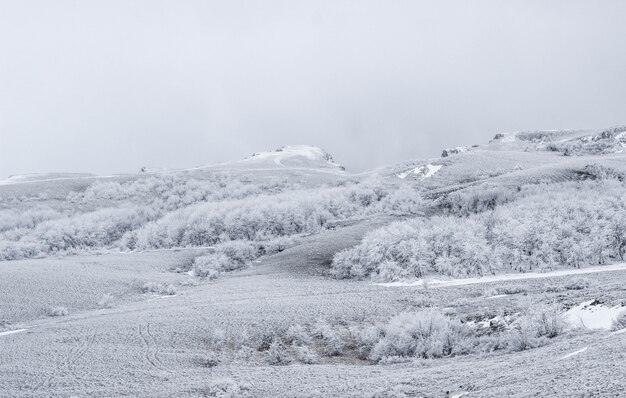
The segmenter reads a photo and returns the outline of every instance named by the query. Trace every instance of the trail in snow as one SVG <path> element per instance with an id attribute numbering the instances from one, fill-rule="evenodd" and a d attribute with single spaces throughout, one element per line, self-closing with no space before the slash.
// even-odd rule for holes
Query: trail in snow
<path id="1" fill-rule="evenodd" d="M 587 347 L 585 347 L 583 348 L 559 358 L 559 360 L 562 360 L 575 356 L 584 352 L 589 348 Z"/>
<path id="2" fill-rule="evenodd" d="M 27 331 L 29 329 L 15 329 L 17 330 L 12 330 L 8 331 L 0 332 L 0 336 L 4 336 L 18 333 Z"/>
<path id="3" fill-rule="evenodd" d="M 622 271 L 626 270 L 626 263 L 620 263 L 606 266 L 597 266 L 579 269 L 569 269 L 540 273 L 533 272 L 516 274 L 506 274 L 460 279 L 443 280 L 433 279 L 426 279 L 428 287 L 436 288 L 441 287 L 449 287 L 506 281 L 536 279 L 565 276 L 617 271 Z M 420 280 L 391 282 L 383 283 L 377 283 L 377 285 L 391 287 L 408 287 L 423 286 L 425 280 L 421 279 Z"/>
<path id="4" fill-rule="evenodd" d="M 507 297 L 510 295 L 506 294 L 499 294 L 501 295 L 496 295 L 488 297 L 486 298 L 489 299 L 495 299 Z"/>

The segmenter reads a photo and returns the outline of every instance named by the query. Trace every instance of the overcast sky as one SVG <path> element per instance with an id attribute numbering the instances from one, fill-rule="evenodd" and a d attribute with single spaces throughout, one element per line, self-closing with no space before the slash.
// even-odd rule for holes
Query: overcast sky
<path id="1" fill-rule="evenodd" d="M 240 158 L 255 152 L 289 144 L 320 145 L 353 171 L 413 158 L 437 157 L 443 147 L 487 142 L 497 132 L 521 130 L 602 127 L 626 123 L 626 1 L 500 1 L 257 1 L 50 1 L 0 0 L 0 175 L 53 171 L 108 173 L 135 172 L 142 166 L 186 167 Z"/>

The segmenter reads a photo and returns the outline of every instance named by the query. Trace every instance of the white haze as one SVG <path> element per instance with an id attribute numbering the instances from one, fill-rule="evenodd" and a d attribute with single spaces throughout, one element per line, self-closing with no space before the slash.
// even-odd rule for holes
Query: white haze
<path id="1" fill-rule="evenodd" d="M 0 175 L 45 171 L 134 172 L 144 165 L 182 167 L 234 159 L 282 145 L 304 143 L 322 146 L 353 171 L 409 158 L 438 156 L 442 147 L 483 142 L 500 131 L 563 128 L 603 127 L 626 122 L 626 23 L 626 3 L 619 1 L 489 1 L 463 2 L 459 1 L 225 2 L 191 1 L 4 1 L 0 1 Z"/>

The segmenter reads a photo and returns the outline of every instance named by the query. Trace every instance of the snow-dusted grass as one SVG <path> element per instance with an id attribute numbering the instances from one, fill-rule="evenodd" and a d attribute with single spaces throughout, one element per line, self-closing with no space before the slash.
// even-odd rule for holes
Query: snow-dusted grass
<path id="1" fill-rule="evenodd" d="M 9 363 L 0 363 L 0 370 L 15 369 L 3 378 L 9 395 L 30 384 L 33 373 L 36 378 L 48 376 L 56 364 L 46 358 L 62 358 L 70 347 L 86 347 L 74 368 L 98 383 L 98 388 L 143 396 L 191 396 L 204 394 L 212 380 L 227 376 L 238 385 L 243 397 L 298 396 L 303 387 L 330 396 L 369 396 L 388 385 L 406 383 L 407 393 L 445 396 L 446 391 L 466 391 L 479 396 L 512 396 L 543 392 L 546 384 L 567 390 L 572 370 L 568 364 L 575 361 L 558 361 L 562 356 L 589 345 L 589 351 L 576 357 L 593 377 L 611 384 L 611 379 L 598 373 L 594 355 L 613 367 L 620 363 L 614 353 L 620 348 L 621 338 L 598 339 L 596 335 L 572 332 L 552 338 L 538 337 L 534 321 L 517 330 L 515 324 L 521 315 L 540 320 L 535 311 L 527 311 L 527 303 L 550 302 L 557 299 L 580 303 L 579 295 L 620 294 L 625 272 L 589 274 L 590 286 L 581 290 L 566 290 L 560 293 L 545 293 L 543 279 L 518 280 L 512 287 L 505 281 L 493 282 L 493 289 L 525 289 L 525 293 L 513 294 L 502 300 L 490 300 L 483 294 L 484 286 L 470 285 L 439 289 L 389 289 L 365 283 L 332 280 L 298 273 L 298 267 L 323 267 L 320 261 L 336 250 L 340 242 L 349 243 L 344 229 L 302 239 L 300 245 L 266 259 L 256 267 L 209 284 L 201 284 L 169 299 L 129 303 L 123 300 L 110 312 L 82 310 L 81 316 L 68 319 L 32 329 L 34 333 L 21 333 L 0 338 L 13 345 L 14 359 Z M 459 323 L 468 334 L 454 345 L 471 342 L 469 351 L 458 351 L 452 356 L 421 358 L 408 356 L 388 355 L 376 365 L 368 358 L 372 346 L 388 336 L 390 341 L 405 334 L 390 321 L 403 312 L 414 314 L 424 311 L 440 313 L 447 322 Z M 79 391 L 90 393 L 92 389 L 71 376 L 62 383 L 52 383 L 41 395 L 71 396 Z M 147 379 L 134 376 L 145 371 L 160 375 L 176 375 L 177 384 L 159 377 Z M 141 264 L 140 257 L 149 256 L 151 262 L 164 254 L 148 252 L 119 257 L 135 257 L 131 263 Z M 505 322 L 487 322 L 485 327 L 471 326 L 470 320 L 483 321 L 497 317 Z M 550 282 L 566 285 L 572 277 L 561 276 Z M 419 346 L 421 339 L 411 337 L 407 347 Z M 526 347 L 523 353 L 509 352 L 509 347 Z M 545 373 L 550 373 L 539 387 L 534 382 Z M 260 344 L 264 333 L 270 333 L 269 344 Z M 532 381 L 528 380 L 528 369 L 537 369 Z M 610 343 L 611 351 L 603 351 L 603 339 Z M 280 340 L 270 355 L 269 348 L 275 338 Z M 497 388 L 503 377 L 507 382 L 506 389 Z M 165 263 L 174 265 L 180 262 L 170 257 Z M 154 274 L 148 280 L 162 280 Z M 30 271 L 31 278 L 39 277 Z M 552 363 L 566 364 L 551 367 Z"/>
<path id="2" fill-rule="evenodd" d="M 152 252 L 140 253 L 75 256 L 56 258 L 21 260 L 13 262 L 0 262 L 0 289 L 1 293 L 0 312 L 0 321 L 23 322 L 48 316 L 50 309 L 61 306 L 72 315 L 86 311 L 95 310 L 129 302 L 147 299 L 142 294 L 142 288 L 145 283 L 153 281 L 177 286 L 190 277 L 183 274 L 168 272 L 169 268 L 177 264 L 190 262 L 199 252 L 192 252 Z M 112 301 L 108 296 L 115 297 Z"/>

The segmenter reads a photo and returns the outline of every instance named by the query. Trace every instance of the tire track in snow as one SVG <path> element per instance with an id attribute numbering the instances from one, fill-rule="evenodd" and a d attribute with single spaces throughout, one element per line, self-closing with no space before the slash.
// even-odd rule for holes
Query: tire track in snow
<path id="1" fill-rule="evenodd" d="M 90 350 L 96 338 L 96 330 L 86 336 L 84 336 L 78 340 L 78 344 L 72 346 L 69 350 L 67 354 L 60 359 L 52 370 L 44 379 L 34 386 L 34 390 L 40 390 L 50 385 L 50 383 L 64 372 L 70 372 L 70 374 L 75 374 L 74 365 L 77 360 L 84 356 L 84 354 Z"/>
<path id="2" fill-rule="evenodd" d="M 172 369 L 163 364 L 159 356 L 160 352 L 158 343 L 150 331 L 150 323 L 148 322 L 144 328 L 141 323 L 138 326 L 138 330 L 139 334 L 143 341 L 145 345 L 144 354 L 145 359 L 155 368 L 164 371 L 168 373 L 173 373 Z"/>

